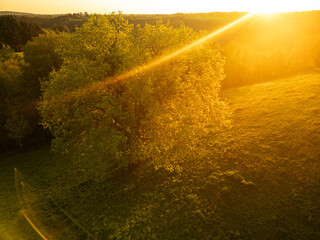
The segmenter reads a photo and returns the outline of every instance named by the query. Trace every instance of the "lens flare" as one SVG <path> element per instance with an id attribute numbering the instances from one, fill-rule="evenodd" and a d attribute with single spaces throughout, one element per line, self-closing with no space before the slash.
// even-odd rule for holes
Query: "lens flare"
<path id="1" fill-rule="evenodd" d="M 40 231 L 38 227 L 36 226 L 35 221 L 36 220 L 30 220 L 32 219 L 32 215 L 27 212 L 29 211 L 23 210 L 21 212 L 28 222 L 41 238 L 45 240 L 49 240 L 48 239 L 43 233 L 43 231 Z"/>
<path id="2" fill-rule="evenodd" d="M 66 234 L 71 239 L 81 239 L 85 236 L 91 236 L 90 232 L 83 227 L 79 222 L 62 208 L 58 202 L 53 199 L 52 196 L 42 195 L 38 188 L 36 189 L 30 186 L 27 182 L 31 182 L 30 179 L 25 176 L 15 169 L 15 182 L 17 197 L 18 197 L 21 209 L 20 213 L 34 230 L 43 240 L 52 239 L 65 239 Z"/>

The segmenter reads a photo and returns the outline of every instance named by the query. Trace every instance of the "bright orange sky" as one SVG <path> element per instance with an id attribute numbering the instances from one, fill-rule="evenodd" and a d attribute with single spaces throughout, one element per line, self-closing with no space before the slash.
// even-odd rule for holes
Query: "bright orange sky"
<path id="1" fill-rule="evenodd" d="M 261 0 L 204 0 L 197 0 L 193 1 L 183 0 L 163 0 L 159 1 L 153 0 L 1 0 L 0 11 L 17 11 L 22 12 L 50 14 L 59 13 L 90 12 L 88 13 L 108 13 L 120 10 L 125 14 L 136 13 L 162 13 L 195 12 L 233 11 L 260 12 L 291 11 L 316 10 L 320 10 L 320 0 Z"/>

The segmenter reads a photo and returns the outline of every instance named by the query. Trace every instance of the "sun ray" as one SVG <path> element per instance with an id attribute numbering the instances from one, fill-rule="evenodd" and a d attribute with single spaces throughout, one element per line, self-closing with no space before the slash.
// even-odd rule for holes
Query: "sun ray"
<path id="1" fill-rule="evenodd" d="M 208 41 L 213 39 L 221 34 L 227 30 L 242 22 L 255 14 L 256 13 L 249 13 L 244 16 L 233 22 L 193 42 L 171 53 L 154 60 L 141 66 L 136 67 L 126 72 L 114 77 L 108 78 L 97 83 L 94 83 L 87 87 L 78 89 L 70 92 L 67 97 L 67 98 L 72 96 L 72 93 L 77 94 L 87 92 L 92 92 L 106 87 L 117 82 L 122 81 L 131 77 L 135 76 L 135 75 L 149 70 L 177 57 L 178 56 L 189 51 L 195 47 Z M 66 93 L 62 96 L 56 96 L 53 98 L 59 99 L 59 97 L 66 97 Z"/>
<path id="2" fill-rule="evenodd" d="M 145 71 L 146 71 L 170 60 L 182 54 L 203 43 L 209 40 L 211 40 L 218 35 L 237 24 L 243 21 L 254 14 L 255 13 L 250 13 L 246 15 L 237 20 L 222 28 L 213 32 L 202 38 L 184 47 L 179 49 L 172 53 L 159 58 L 151 62 L 127 72 L 120 75 L 114 78 L 115 81 L 120 81 L 127 78 L 131 77 L 138 73 Z"/>

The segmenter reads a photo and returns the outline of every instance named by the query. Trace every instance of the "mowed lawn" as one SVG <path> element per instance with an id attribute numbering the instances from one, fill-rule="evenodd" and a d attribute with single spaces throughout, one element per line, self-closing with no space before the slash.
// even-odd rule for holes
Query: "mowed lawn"
<path id="1" fill-rule="evenodd" d="M 56 201 L 63 203 L 63 210 L 74 220 L 90 232 L 96 231 L 95 236 L 99 239 L 136 239 L 188 239 L 289 239 L 320 239 L 320 70 L 315 70 L 263 83 L 227 90 L 222 93 L 229 103 L 232 113 L 233 127 L 226 138 L 228 145 L 226 152 L 219 161 L 219 171 L 225 172 L 220 179 L 212 179 L 214 187 L 204 186 L 194 191 L 190 188 L 196 185 L 184 183 L 185 178 L 175 178 L 169 173 L 170 179 L 175 179 L 173 183 L 168 183 L 168 179 L 163 178 L 166 174 L 154 173 L 150 170 L 129 174 L 126 179 L 109 182 L 107 186 L 95 185 L 90 187 L 83 185 L 76 190 L 68 191 L 68 196 L 63 200 L 60 194 Z M 28 177 L 29 184 L 42 195 L 54 197 L 51 190 L 61 187 L 61 177 L 65 177 L 69 163 L 64 157 L 50 152 L 48 148 L 42 148 L 35 151 L 21 154 L 0 156 L 0 239 L 40 239 L 21 214 L 14 183 L 14 168 L 18 169 L 22 174 Z M 214 205 L 209 201 L 215 201 L 213 211 L 202 211 Z M 190 223 L 194 224 L 189 230 L 186 226 Z M 179 194 L 183 195 L 183 191 L 187 192 L 183 198 Z M 203 207 L 195 210 L 202 203 Z M 219 197 L 211 198 L 210 194 Z M 224 186 L 219 189 L 215 186 Z M 244 185 L 253 186 L 249 188 Z"/>

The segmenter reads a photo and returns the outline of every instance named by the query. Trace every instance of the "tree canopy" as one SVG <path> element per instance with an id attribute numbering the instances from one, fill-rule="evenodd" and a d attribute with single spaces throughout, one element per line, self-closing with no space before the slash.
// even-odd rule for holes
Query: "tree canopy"
<path id="1" fill-rule="evenodd" d="M 43 33 L 43 31 L 40 26 L 34 23 L 30 23 L 23 20 L 19 20 L 15 17 L 10 15 L 3 15 L 5 16 L 0 16 L 0 47 L 2 47 L 2 44 L 7 45 L 8 45 L 16 51 L 21 51 L 23 46 L 34 37 L 39 35 L 39 34 Z"/>
<path id="2" fill-rule="evenodd" d="M 200 46 L 187 54 L 180 56 L 153 69 L 143 72 L 119 82 L 111 81 L 117 75 L 154 59 L 196 39 L 199 35 L 183 25 L 178 28 L 174 28 L 160 21 L 154 26 L 146 24 L 143 28 L 130 25 L 119 13 L 108 15 L 93 15 L 90 20 L 72 34 L 65 35 L 58 50 L 64 60 L 61 69 L 51 73 L 49 81 L 43 84 L 43 98 L 40 104 L 43 126 L 50 129 L 54 137 L 52 149 L 68 154 L 83 163 L 87 170 L 97 173 L 97 164 L 99 170 L 108 173 L 116 169 L 124 169 L 133 164 L 151 160 L 157 167 L 164 166 L 170 169 L 179 169 L 179 163 L 186 157 L 206 155 L 210 144 L 205 137 L 217 133 L 229 125 L 227 105 L 219 97 L 220 83 L 224 76 L 223 70 L 224 60 L 219 47 L 211 45 Z M 92 87 L 92 85 L 104 81 L 103 87 Z"/>

